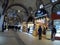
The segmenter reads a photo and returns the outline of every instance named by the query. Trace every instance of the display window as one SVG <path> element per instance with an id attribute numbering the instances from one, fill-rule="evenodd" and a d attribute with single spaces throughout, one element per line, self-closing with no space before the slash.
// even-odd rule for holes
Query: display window
<path id="1" fill-rule="evenodd" d="M 58 37 L 60 37 L 60 20 L 54 20 L 54 24 L 57 32 L 55 36 Z"/>
<path id="2" fill-rule="evenodd" d="M 34 28 L 34 24 L 33 23 L 29 24 L 31 23 L 28 23 L 29 33 L 33 33 Z"/>

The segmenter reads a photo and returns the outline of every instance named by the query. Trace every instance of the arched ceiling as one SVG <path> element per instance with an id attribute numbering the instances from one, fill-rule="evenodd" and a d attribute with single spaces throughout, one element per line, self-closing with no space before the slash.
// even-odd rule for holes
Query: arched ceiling
<path id="1" fill-rule="evenodd" d="M 19 3 L 25 5 L 25 7 L 28 9 L 29 7 L 32 7 L 33 11 L 36 10 L 37 8 L 36 6 L 38 5 L 41 4 L 41 3 L 44 4 L 45 8 L 50 12 L 48 9 L 49 9 L 49 7 L 51 7 L 53 3 L 54 4 L 54 3 L 51 2 L 51 0 L 9 0 L 9 3 L 8 6 L 12 4 Z M 13 7 L 10 9 L 8 10 L 8 13 L 10 13 L 12 9 L 14 14 L 14 11 L 19 10 L 21 11 L 20 13 L 17 13 L 17 15 L 19 15 L 22 21 L 22 19 L 24 20 L 24 19 L 26 19 L 26 14 L 24 13 L 26 11 L 24 9 L 17 6 L 17 7 Z M 0 0 L 0 2 L 1 3 L 0 6 L 3 4 L 4 0 Z M 36 5 L 36 3 L 38 4 Z M 25 18 L 23 19 L 23 18 Z M 59 1 L 59 0 L 58 0 Z M 57 3 L 57 2 L 56 2 Z M 57 7 L 58 8 L 58 7 Z M 48 9 L 47 9 L 48 8 Z M 59 8 L 60 9 L 60 8 Z M 28 11 L 29 11 L 29 10 Z M 33 14 L 34 15 L 34 14 Z"/>
<path id="2" fill-rule="evenodd" d="M 19 3 L 25 5 L 25 6 L 28 10 L 28 7 L 32 7 L 33 10 L 36 10 L 37 6 L 36 8 L 36 3 L 39 3 L 37 4 L 38 6 L 40 2 L 40 4 L 43 3 L 46 9 L 48 6 L 48 8 L 51 7 L 52 2 L 50 1 L 52 0 L 9 0 L 9 4 L 8 5 L 16 3 Z M 7 0 L 0 0 L 0 7 L 5 1 Z M 56 1 L 59 2 L 60 0 Z"/>
<path id="3" fill-rule="evenodd" d="M 14 6 L 9 9 L 7 11 L 9 18 L 12 14 L 12 17 L 17 15 L 22 18 L 25 18 L 26 15 L 27 17 L 26 10 L 25 9 L 19 6 Z M 24 20 L 25 19 L 23 19 L 23 20 Z"/>
<path id="4" fill-rule="evenodd" d="M 14 3 L 18 3 L 22 4 L 26 6 L 26 8 L 31 7 L 34 9 L 32 10 L 36 10 L 39 4 L 42 4 L 40 3 L 44 4 L 45 8 L 48 8 L 52 6 L 50 5 L 52 5 L 60 1 L 60 0 L 56 0 L 58 1 L 54 3 L 50 2 L 53 0 L 16 0 L 18 1 L 14 0 L 9 0 L 9 5 Z"/>

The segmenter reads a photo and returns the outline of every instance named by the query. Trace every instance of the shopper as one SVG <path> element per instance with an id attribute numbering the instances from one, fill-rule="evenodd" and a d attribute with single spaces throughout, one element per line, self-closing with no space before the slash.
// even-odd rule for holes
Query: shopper
<path id="1" fill-rule="evenodd" d="M 38 31 L 39 41 L 42 37 L 42 29 L 40 25 Z"/>
<path id="2" fill-rule="evenodd" d="M 30 26 L 28 29 L 28 34 L 30 30 Z"/>
<path id="3" fill-rule="evenodd" d="M 54 41 L 56 32 L 55 26 L 54 28 L 53 26 L 51 36 L 51 40 Z"/>
<path id="4" fill-rule="evenodd" d="M 4 24 L 3 22 L 2 27 L 2 31 L 3 33 L 5 29 Z"/>

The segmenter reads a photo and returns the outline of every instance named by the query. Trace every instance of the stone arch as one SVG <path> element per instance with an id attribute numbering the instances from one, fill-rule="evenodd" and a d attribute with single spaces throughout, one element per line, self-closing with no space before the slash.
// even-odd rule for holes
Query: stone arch
<path id="1" fill-rule="evenodd" d="M 11 4 L 13 5 L 9 5 L 6 10 L 6 11 L 12 7 L 14 6 L 18 6 L 23 8 L 26 12 L 26 13 L 28 17 L 28 11 L 26 7 L 24 5 L 20 4 Z"/>
<path id="2" fill-rule="evenodd" d="M 56 5 L 60 4 L 60 3 L 57 3 L 53 5 L 51 12 L 53 13 L 53 10 Z"/>

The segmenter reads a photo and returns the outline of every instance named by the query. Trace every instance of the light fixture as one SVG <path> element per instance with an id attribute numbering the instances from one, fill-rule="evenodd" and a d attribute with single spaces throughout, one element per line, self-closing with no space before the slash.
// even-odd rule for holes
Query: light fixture
<path id="1" fill-rule="evenodd" d="M 38 10 L 38 14 L 39 13 L 42 11 Z"/>
<path id="2" fill-rule="evenodd" d="M 52 3 L 59 1 L 57 0 L 51 0 L 51 2 L 54 2 Z"/>
<path id="3" fill-rule="evenodd" d="M 20 10 L 17 11 L 20 12 Z"/>
<path id="4" fill-rule="evenodd" d="M 43 8 L 43 4 L 42 3 L 39 7 L 40 9 Z"/>

